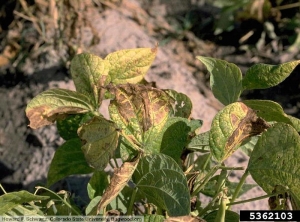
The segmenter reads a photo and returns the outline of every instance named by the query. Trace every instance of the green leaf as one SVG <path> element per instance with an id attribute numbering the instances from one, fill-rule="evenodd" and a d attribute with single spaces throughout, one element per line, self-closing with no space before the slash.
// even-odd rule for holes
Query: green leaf
<path id="1" fill-rule="evenodd" d="M 165 218 L 163 217 L 165 216 L 154 214 L 150 215 L 144 215 L 144 222 L 164 222 Z"/>
<path id="2" fill-rule="evenodd" d="M 153 155 L 149 155 L 141 158 L 140 162 L 136 170 L 133 175 L 133 181 L 136 185 L 139 192 L 147 198 L 148 202 L 152 203 L 162 209 L 166 210 L 169 216 L 182 216 L 190 214 L 190 196 L 185 175 L 184 174 L 178 164 L 170 157 L 163 154 L 155 154 Z"/>
<path id="3" fill-rule="evenodd" d="M 92 99 L 94 106 L 98 107 L 101 103 L 101 87 L 105 86 L 109 81 L 108 72 L 108 68 L 109 64 L 104 60 L 97 56 L 89 53 L 83 53 L 77 55 L 72 59 L 70 67 L 71 74 L 77 91 L 87 96 Z"/>
<path id="4" fill-rule="evenodd" d="M 157 52 L 157 48 L 139 48 L 135 49 L 129 49 L 117 51 L 109 54 L 105 59 L 109 65 L 109 75 L 113 84 L 137 83 L 141 81 L 150 67 L 155 58 Z"/>
<path id="5" fill-rule="evenodd" d="M 4 194 L 1 196 L 0 197 L 0 215 L 2 215 L 15 208 L 23 204 L 23 203 L 27 203 L 32 201 L 36 201 L 45 200 L 49 198 L 48 196 L 40 196 L 32 194 L 27 191 L 20 191 L 18 192 L 13 192 Z"/>
<path id="6" fill-rule="evenodd" d="M 278 65 L 260 64 L 256 64 L 250 67 L 247 71 L 242 81 L 243 87 L 244 90 L 257 89 L 264 89 L 272 87 L 277 85 L 286 79 L 292 72 L 300 62 L 300 60 L 296 60 L 298 61 L 294 61 L 285 63 Z"/>
<path id="7" fill-rule="evenodd" d="M 238 222 L 240 221 L 240 217 L 238 213 L 228 210 L 226 210 L 225 218 L 225 222 Z M 217 218 L 218 210 L 215 210 L 208 214 L 203 218 L 206 222 L 215 222 L 216 216 Z"/>
<path id="8" fill-rule="evenodd" d="M 232 103 L 237 101 L 242 91 L 242 75 L 241 71 L 235 64 L 227 62 L 223 60 L 208 57 L 198 56 L 196 58 L 200 60 L 207 68 L 211 75 L 210 80 L 210 84 L 212 91 L 214 95 L 219 101 L 225 105 Z"/>
<path id="9" fill-rule="evenodd" d="M 26 115 L 30 121 L 30 127 L 34 129 L 47 125 L 51 124 L 58 119 L 66 116 L 66 114 L 72 114 L 85 113 L 94 111 L 94 108 L 90 99 L 84 95 L 80 93 L 65 89 L 51 89 L 41 93 L 34 98 L 27 104 L 26 111 Z"/>
<path id="10" fill-rule="evenodd" d="M 113 155 L 118 143 L 118 137 L 119 135 L 114 123 L 102 117 L 95 117 L 90 120 L 82 125 L 78 130 L 78 134 L 83 144 L 82 148 L 85 158 L 89 165 L 99 171 L 104 170 L 108 163 L 110 159 Z"/>
<path id="11" fill-rule="evenodd" d="M 210 151 L 209 140 L 209 131 L 202 133 L 197 135 L 191 139 L 191 140 L 187 146 L 186 148 L 190 150 L 198 151 L 202 152 L 206 152 Z"/>
<path id="12" fill-rule="evenodd" d="M 180 158 L 183 151 L 188 141 L 188 137 L 190 132 L 191 132 L 191 127 L 189 126 L 189 122 L 187 119 L 179 117 L 172 117 L 167 120 L 167 121 L 163 129 L 160 133 L 162 137 L 161 141 L 159 138 L 159 135 L 151 137 L 149 137 L 148 143 L 145 145 L 150 149 L 154 150 L 155 148 L 155 142 L 158 142 L 157 146 L 161 153 L 165 154 L 171 157 L 178 163 L 180 163 L 181 159 Z"/>
<path id="13" fill-rule="evenodd" d="M 68 115 L 65 119 L 61 119 L 57 120 L 57 127 L 59 135 L 65 140 L 69 140 L 73 138 L 78 138 L 77 131 L 84 116 L 84 114 L 76 114 L 74 115 Z"/>
<path id="14" fill-rule="evenodd" d="M 254 110 L 257 111 L 257 115 L 267 121 L 270 122 L 276 121 L 277 122 L 283 122 L 288 124 L 293 125 L 287 114 L 285 114 L 281 106 L 277 103 L 273 101 L 267 100 L 246 100 L 242 102 Z"/>
<path id="15" fill-rule="evenodd" d="M 240 102 L 236 102 L 227 106 L 220 111 L 213 119 L 211 128 L 209 136 L 209 144 L 211 148 L 211 151 L 214 157 L 217 161 L 222 162 L 232 154 L 240 145 L 244 140 L 248 138 L 259 134 L 269 127 L 269 126 L 264 120 L 257 116 L 255 111 L 251 109 L 244 104 Z"/>
<path id="16" fill-rule="evenodd" d="M 107 174 L 105 172 L 101 171 L 95 171 L 92 176 L 87 186 L 87 190 L 89 198 L 92 199 L 96 197 L 97 196 L 102 196 L 104 192 L 104 190 L 108 187 L 109 183 Z"/>
<path id="17" fill-rule="evenodd" d="M 170 97 L 174 99 L 173 110 L 174 108 L 174 116 L 178 117 L 189 118 L 191 114 L 192 110 L 192 103 L 189 97 L 186 95 L 182 93 L 176 92 L 175 90 L 167 89 L 169 90 L 164 90 Z"/>
<path id="18" fill-rule="evenodd" d="M 84 155 L 81 149 L 81 142 L 79 138 L 75 138 L 67 141 L 57 149 L 54 156 L 49 169 L 48 174 L 47 187 L 62 179 L 70 175 L 79 174 L 87 174 L 93 172 L 93 169 L 89 167 L 84 157 Z"/>
<path id="19" fill-rule="evenodd" d="M 271 194 L 275 186 L 278 185 L 289 188 L 290 193 L 291 193 L 299 199 L 300 195 L 299 185 L 300 183 L 300 138 L 298 132 L 291 126 L 285 123 L 277 123 L 261 135 L 251 155 L 248 165 L 248 169 L 256 183 L 267 193 Z"/>
<path id="20" fill-rule="evenodd" d="M 259 136 L 253 136 L 250 138 L 245 140 L 239 148 L 241 150 L 248 156 L 250 156 L 258 140 Z"/>
<path id="21" fill-rule="evenodd" d="M 110 84 L 108 88 L 111 93 L 115 95 L 115 99 L 110 102 L 109 110 L 111 118 L 122 130 L 123 135 L 126 135 L 131 141 L 129 142 L 140 145 L 145 144 L 152 132 L 157 132 L 161 131 L 171 111 L 170 97 L 163 91 L 158 89 L 143 85 L 124 84 L 116 86 Z M 145 133 L 149 131 L 147 135 Z"/>
<path id="22" fill-rule="evenodd" d="M 289 115 L 287 115 L 287 116 L 292 123 L 292 124 L 297 131 L 300 132 L 300 119 L 294 117 Z"/>

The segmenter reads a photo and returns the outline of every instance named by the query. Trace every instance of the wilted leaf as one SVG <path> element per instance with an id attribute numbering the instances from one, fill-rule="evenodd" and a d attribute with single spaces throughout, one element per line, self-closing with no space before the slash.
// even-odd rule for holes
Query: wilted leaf
<path id="1" fill-rule="evenodd" d="M 89 98 L 82 94 L 70 90 L 64 89 L 51 89 L 46 91 L 45 91 L 38 95 L 29 102 L 26 109 L 26 115 L 30 121 L 30 127 L 34 129 L 38 128 L 42 126 L 49 125 L 58 119 L 66 116 L 66 114 L 72 114 L 85 113 L 94 111 L 94 107 L 91 105 L 92 103 Z"/>
<path id="2" fill-rule="evenodd" d="M 122 129 L 124 134 L 125 134 L 131 139 L 133 143 L 142 144 L 148 139 L 144 137 L 146 131 L 150 130 L 154 127 L 158 130 L 162 128 L 167 119 L 172 108 L 169 102 L 169 97 L 166 93 L 161 90 L 147 86 L 143 85 L 124 84 L 116 86 L 112 85 L 109 85 L 108 90 L 115 95 L 115 99 L 111 101 L 109 108 L 110 114 L 113 121 Z"/>
<path id="3" fill-rule="evenodd" d="M 131 177 L 135 170 L 139 162 L 140 158 L 140 156 L 136 156 L 138 157 L 131 162 L 127 162 L 123 163 L 121 167 L 119 168 L 114 169 L 114 173 L 111 179 L 111 181 L 108 187 L 105 191 L 98 205 L 97 212 L 97 214 L 111 202 L 120 192 L 126 185 L 131 178 Z"/>
<path id="4" fill-rule="evenodd" d="M 27 191 L 20 191 L 18 192 L 13 192 L 4 194 L 1 196 L 0 197 L 0 215 L 2 215 L 16 207 L 23 204 L 23 203 L 27 203 L 32 201 L 36 201 L 45 200 L 49 198 L 48 196 L 39 196 L 32 194 Z"/>
<path id="5" fill-rule="evenodd" d="M 213 155 L 217 161 L 222 162 L 232 154 L 236 150 L 243 140 L 247 138 L 261 133 L 270 126 L 264 120 L 257 116 L 255 111 L 251 109 L 244 104 L 240 102 L 236 102 L 227 106 L 216 115 L 213 120 L 212 125 L 210 132 L 210 136 L 209 141 L 211 149 Z"/>
<path id="6" fill-rule="evenodd" d="M 246 90 L 255 89 L 263 89 L 272 87 L 279 84 L 280 83 L 286 79 L 292 72 L 300 62 L 300 60 L 296 60 L 298 61 L 294 61 L 285 63 L 279 65 L 257 64 L 254 65 L 249 68 L 246 73 L 242 81 L 243 87 L 243 89 L 248 89 Z"/>
<path id="7" fill-rule="evenodd" d="M 214 95 L 219 101 L 225 105 L 232 103 L 237 101 L 242 91 L 242 74 L 240 69 L 234 64 L 223 60 L 208 57 L 198 56 L 196 58 L 200 60 L 207 68 L 211 75 L 210 80 L 210 84 L 212 91 Z"/>
<path id="8" fill-rule="evenodd" d="M 163 90 L 173 99 L 172 103 L 174 111 L 174 116 L 178 117 L 189 118 L 191 114 L 192 108 L 192 103 L 189 97 L 186 95 L 182 93 L 177 92 L 174 90 L 169 89 L 167 90 Z"/>
<path id="9" fill-rule="evenodd" d="M 119 134 L 113 122 L 107 120 L 102 117 L 95 117 L 82 125 L 78 130 L 78 134 L 83 144 L 82 148 L 85 158 L 89 165 L 97 170 L 102 170 L 105 168 L 117 147 L 118 139 Z"/>
<path id="10" fill-rule="evenodd" d="M 136 49 L 129 49 L 117 51 L 109 54 L 105 59 L 109 64 L 109 74 L 112 83 L 117 84 L 133 83 L 137 83 L 141 81 L 150 67 L 152 63 L 155 58 L 157 52 L 157 48 L 138 48 Z"/>
<path id="11" fill-rule="evenodd" d="M 67 141 L 57 149 L 55 153 L 48 172 L 47 181 L 47 185 L 49 186 L 62 179 L 68 176 L 76 174 L 87 174 L 93 172 L 93 169 L 89 167 L 84 157 L 84 155 L 81 149 L 81 142 L 79 138 L 74 138 Z"/>
<path id="12" fill-rule="evenodd" d="M 92 98 L 93 103 L 97 108 L 101 103 L 101 93 L 102 87 L 106 85 L 109 81 L 108 72 L 108 68 L 109 64 L 104 60 L 97 56 L 89 53 L 83 53 L 77 55 L 72 59 L 70 67 L 71 74 L 77 91 L 91 98 Z"/>
<path id="13" fill-rule="evenodd" d="M 166 155 L 162 154 L 155 154 L 153 155 L 149 155 L 141 158 L 140 162 L 136 170 L 133 175 L 133 181 L 136 185 L 139 193 L 147 198 L 148 203 L 152 203 L 162 209 L 166 210 L 169 216 L 182 216 L 189 215 L 190 211 L 190 196 L 186 178 L 182 170 L 176 162 L 170 157 Z"/>
<path id="14" fill-rule="evenodd" d="M 295 196 L 299 201 L 300 193 L 299 187 L 300 181 L 300 138 L 298 132 L 291 126 L 285 123 L 277 123 L 262 134 L 258 140 L 250 157 L 248 165 L 248 169 L 256 183 L 267 193 L 271 194 L 275 186 L 279 185 L 288 188 L 291 195 Z"/>

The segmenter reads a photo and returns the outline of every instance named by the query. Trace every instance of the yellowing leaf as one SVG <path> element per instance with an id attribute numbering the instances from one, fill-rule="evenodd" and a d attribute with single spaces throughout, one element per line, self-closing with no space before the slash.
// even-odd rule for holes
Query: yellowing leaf
<path id="1" fill-rule="evenodd" d="M 90 166 L 98 170 L 102 170 L 105 168 L 113 154 L 117 146 L 118 140 L 118 132 L 116 128 L 112 122 L 107 120 L 102 117 L 94 117 L 89 121 L 83 124 L 78 130 L 78 134 L 83 144 L 82 149 L 84 153 L 86 160 Z"/>
<path id="2" fill-rule="evenodd" d="M 231 104 L 227 106 L 217 114 L 213 120 L 211 129 L 209 137 L 209 144 L 211 148 L 213 156 L 220 162 L 222 162 L 232 154 L 236 150 L 243 140 L 249 137 L 262 133 L 265 129 L 269 128 L 268 123 L 261 118 L 257 116 L 255 111 L 251 109 L 244 104 L 240 102 L 236 102 Z"/>
<path id="3" fill-rule="evenodd" d="M 115 84 L 133 83 L 137 83 L 141 81 L 150 67 L 155 58 L 157 52 L 157 48 L 139 48 L 135 49 L 129 49 L 117 51 L 112 53 L 108 55 L 105 59 L 109 64 L 109 74 L 111 78 L 111 82 Z"/>
<path id="4" fill-rule="evenodd" d="M 92 98 L 95 106 L 99 106 L 101 103 L 101 93 L 102 87 L 106 85 L 109 81 L 108 74 L 108 65 L 106 61 L 99 57 L 95 55 L 88 53 L 83 53 L 77 55 L 72 59 L 70 69 L 73 80 L 77 91 L 88 96 Z"/>
<path id="5" fill-rule="evenodd" d="M 94 111 L 94 107 L 91 105 L 92 103 L 89 98 L 82 94 L 70 90 L 64 89 L 51 89 L 46 91 L 45 91 L 40 94 L 34 98 L 29 102 L 25 111 L 27 116 L 30 121 L 30 127 L 34 129 L 39 128 L 39 127 L 52 124 L 53 122 L 67 114 L 72 114 L 85 113 Z"/>
<path id="6" fill-rule="evenodd" d="M 110 85 L 108 86 L 108 90 L 115 95 L 115 99 L 111 101 L 109 108 L 112 120 L 113 120 L 134 143 L 142 144 L 146 139 L 144 137 L 145 133 L 153 127 L 157 127 L 158 126 L 162 128 L 167 119 L 172 108 L 170 104 L 170 97 L 163 91 L 158 89 L 143 85 L 126 84 L 116 85 L 118 86 Z"/>
<path id="7" fill-rule="evenodd" d="M 131 162 L 127 162 L 123 163 L 121 167 L 115 169 L 110 184 L 104 193 L 98 205 L 97 212 L 97 214 L 111 202 L 121 191 L 126 185 L 130 179 L 136 168 L 139 162 L 140 156 L 138 155 L 136 159 L 135 159 Z"/>

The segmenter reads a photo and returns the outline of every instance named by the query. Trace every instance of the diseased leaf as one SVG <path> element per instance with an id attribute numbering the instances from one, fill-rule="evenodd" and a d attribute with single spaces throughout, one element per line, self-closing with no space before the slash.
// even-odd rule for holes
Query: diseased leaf
<path id="1" fill-rule="evenodd" d="M 272 87 L 279 84 L 280 83 L 286 79 L 292 72 L 300 62 L 300 60 L 296 60 L 298 61 L 294 61 L 285 63 L 278 65 L 260 64 L 256 64 L 250 67 L 247 71 L 242 81 L 243 87 L 244 90 L 257 89 L 264 89 Z"/>
<path id="2" fill-rule="evenodd" d="M 284 123 L 277 123 L 261 135 L 256 144 L 250 158 L 248 165 L 248 169 L 256 183 L 267 193 L 271 194 L 274 188 L 279 185 L 288 189 L 290 194 L 296 198 L 293 199 L 300 199 L 300 192 L 299 188 L 300 180 L 300 166 L 299 162 L 300 156 L 300 138 L 298 133 L 291 125 Z"/>
<path id="3" fill-rule="evenodd" d="M 82 146 L 82 150 L 84 154 L 85 158 L 89 165 L 99 171 L 104 169 L 108 163 L 114 152 L 117 147 L 119 134 L 113 122 L 109 121 L 102 117 L 94 117 L 89 121 L 83 124 L 78 130 L 78 134 L 83 144 Z"/>
<path id="4" fill-rule="evenodd" d="M 81 149 L 81 142 L 79 138 L 74 138 L 67 141 L 57 149 L 55 153 L 48 172 L 47 181 L 47 185 L 48 187 L 58 181 L 68 176 L 76 174 L 88 174 L 94 171 L 89 167 L 84 157 L 84 155 Z"/>
<path id="5" fill-rule="evenodd" d="M 259 135 L 257 136 L 252 136 L 252 137 L 245 140 L 239 148 L 242 151 L 248 156 L 250 156 L 254 148 L 254 147 L 256 144 L 259 137 Z"/>
<path id="6" fill-rule="evenodd" d="M 66 114 L 74 114 L 92 112 L 94 111 L 94 107 L 91 105 L 92 103 L 89 98 L 84 95 L 80 93 L 65 89 L 51 89 L 41 93 L 34 98 L 28 103 L 25 111 L 27 116 L 30 121 L 30 127 L 34 129 L 47 125 L 53 124 L 56 120 L 66 116 Z"/>
<path id="7" fill-rule="evenodd" d="M 174 116 L 178 117 L 189 118 L 191 114 L 192 110 L 192 103 L 189 97 L 182 93 L 177 92 L 174 90 L 169 89 L 167 90 L 163 90 L 175 101 L 172 101 L 172 103 L 174 111 Z"/>
<path id="8" fill-rule="evenodd" d="M 214 95 L 222 104 L 227 105 L 237 101 L 242 91 L 242 74 L 240 69 L 234 64 L 223 60 L 208 57 L 198 56 L 196 58 L 200 60 L 207 68 L 211 75 L 210 80 L 210 84 L 212 91 Z"/>
<path id="9" fill-rule="evenodd" d="M 132 178 L 138 189 L 138 193 L 139 193 L 147 198 L 148 203 L 152 203 L 156 205 L 162 209 L 166 210 L 169 216 L 182 216 L 189 215 L 190 211 L 190 196 L 186 178 L 182 170 L 176 162 L 170 157 L 166 155 L 162 154 L 152 154 L 154 155 L 149 155 L 142 158 L 135 171 Z"/>
<path id="10" fill-rule="evenodd" d="M 23 203 L 27 203 L 33 201 L 37 201 L 49 199 L 49 197 L 47 196 L 40 196 L 32 194 L 27 191 L 21 191 L 17 192 L 13 192 L 4 194 L 0 196 L 0 215 L 2 215 L 15 208 L 23 204 Z"/>
<path id="11" fill-rule="evenodd" d="M 256 116 L 256 112 L 248 107 L 244 104 L 240 102 L 236 102 L 227 106 L 223 109 L 215 116 L 213 120 L 212 125 L 210 132 L 209 143 L 213 155 L 217 161 L 222 162 L 226 159 L 236 150 L 243 140 L 247 138 L 261 133 L 270 126 L 269 124 L 261 118 Z"/>
<path id="12" fill-rule="evenodd" d="M 108 187 L 105 191 L 98 205 L 97 210 L 97 214 L 111 202 L 121 191 L 126 185 L 131 178 L 131 177 L 135 170 L 139 162 L 140 158 L 140 156 L 136 156 L 138 157 L 131 162 L 127 162 L 123 163 L 121 167 L 114 170 L 114 173 L 111 179 L 111 181 Z"/>
<path id="13" fill-rule="evenodd" d="M 157 52 L 157 48 L 139 48 L 135 49 L 129 49 L 117 51 L 109 54 L 105 59 L 109 65 L 109 75 L 113 84 L 137 83 L 141 81 L 150 67 L 155 58 Z"/>
<path id="14" fill-rule="evenodd" d="M 164 222 L 164 218 L 165 220 L 164 216 L 155 214 L 150 214 L 152 215 L 144 215 L 144 222 Z"/>
<path id="15" fill-rule="evenodd" d="M 104 60 L 97 56 L 89 53 L 84 53 L 76 55 L 72 60 L 70 67 L 71 74 L 77 91 L 89 97 L 89 98 L 93 98 L 92 100 L 95 107 L 99 107 L 101 103 L 101 93 L 103 93 L 102 88 L 104 86 L 109 82 L 108 69 L 109 64 Z"/>
<path id="16" fill-rule="evenodd" d="M 115 99 L 110 102 L 109 109 L 111 118 L 131 141 L 136 144 L 143 144 L 147 140 L 147 136 L 145 136 L 145 132 L 155 129 L 157 131 L 161 130 L 168 117 L 171 110 L 171 106 L 169 102 L 169 97 L 166 93 L 161 90 L 147 86 L 143 85 L 124 84 L 116 86 L 112 85 L 108 85 L 108 90 L 115 95 Z"/>

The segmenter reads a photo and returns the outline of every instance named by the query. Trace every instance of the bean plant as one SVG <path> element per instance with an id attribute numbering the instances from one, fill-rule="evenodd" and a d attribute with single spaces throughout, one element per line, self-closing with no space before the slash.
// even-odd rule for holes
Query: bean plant
<path id="1" fill-rule="evenodd" d="M 271 210 L 300 210 L 300 136 L 300 120 L 285 113 L 280 104 L 269 100 L 247 100 L 241 101 L 240 96 L 244 91 L 269 88 L 277 85 L 286 79 L 300 62 L 294 61 L 278 65 L 256 64 L 249 68 L 244 75 L 236 65 L 223 60 L 201 56 L 197 57 L 205 66 L 210 74 L 210 84 L 213 95 L 225 106 L 214 117 L 209 131 L 199 133 L 204 120 L 192 119 L 192 103 L 189 96 L 171 89 L 160 89 L 147 82 L 144 78 L 157 53 L 158 47 L 130 49 L 113 52 L 103 59 L 90 53 L 77 54 L 70 64 L 70 72 L 77 91 L 65 89 L 49 89 L 34 97 L 28 104 L 25 112 L 33 129 L 56 123 L 59 134 L 65 141 L 56 151 L 50 166 L 47 177 L 47 185 L 37 186 L 34 194 L 24 191 L 7 193 L 1 185 L 4 194 L 0 197 L 0 215 L 12 216 L 17 215 L 78 215 L 109 215 L 113 212 L 122 215 L 143 215 L 146 221 L 178 220 L 183 221 L 195 219 L 199 221 L 239 221 L 239 214 L 230 210 L 232 205 L 263 199 L 268 202 Z M 66 191 L 55 192 L 50 189 L 52 185 L 69 176 L 88 173 L 90 179 L 86 188 L 90 202 L 83 208 L 76 206 L 70 194 Z M 248 166 L 226 166 L 226 161 L 238 149 L 249 156 Z M 260 186 L 267 195 L 247 200 L 239 200 L 239 196 L 256 186 Z M 105 118 L 98 110 L 105 99 L 111 100 L 108 109 L 110 119 Z M 243 172 L 239 182 L 233 182 L 229 177 L 230 173 L 238 170 Z M 247 184 L 246 179 L 250 174 L 257 184 Z M 201 201 L 204 196 L 210 197 L 208 202 Z"/>

